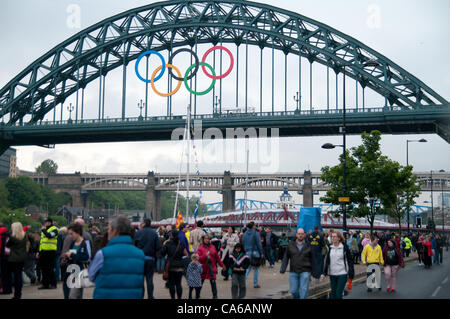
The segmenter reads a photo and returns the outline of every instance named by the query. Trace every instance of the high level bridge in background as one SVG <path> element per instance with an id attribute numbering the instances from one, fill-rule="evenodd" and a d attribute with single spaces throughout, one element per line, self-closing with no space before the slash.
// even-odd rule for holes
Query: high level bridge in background
<path id="1" fill-rule="evenodd" d="M 185 191 L 188 183 L 190 191 L 215 191 L 222 194 L 222 200 L 221 211 L 226 212 L 236 210 L 236 192 L 244 192 L 247 184 L 248 191 L 283 191 L 286 185 L 290 191 L 301 192 L 303 199 L 303 206 L 312 208 L 314 195 L 328 190 L 329 186 L 320 179 L 321 174 L 308 171 L 300 173 L 255 174 L 250 172 L 246 183 L 246 173 L 232 173 L 226 170 L 224 174 L 212 173 L 192 174 L 188 181 L 186 176 L 181 176 L 179 181 L 178 174 L 168 173 L 170 174 L 149 172 L 145 174 L 68 174 L 46 175 L 32 174 L 28 176 L 39 183 L 50 187 L 57 192 L 66 192 L 72 196 L 73 206 L 89 208 L 89 193 L 96 191 L 145 191 L 147 195 L 145 210 L 152 214 L 153 220 L 160 220 L 160 199 L 162 191 L 176 191 L 179 183 L 179 191 Z M 422 182 L 421 192 L 431 191 L 431 187 L 434 192 L 450 191 L 450 173 L 445 172 L 433 173 L 432 177 L 427 173 L 417 173 L 418 180 Z"/>
<path id="2" fill-rule="evenodd" d="M 342 92 L 339 78 L 344 75 L 354 80 L 354 86 L 349 84 L 345 91 L 354 91 L 354 96 L 347 99 L 347 134 L 355 134 L 376 129 L 387 134 L 410 134 L 435 133 L 450 143 L 450 103 L 413 75 L 383 55 L 355 39 L 327 25 L 293 12 L 265 4 L 239 0 L 175 0 L 155 3 L 123 12 L 93 25 L 62 42 L 37 59 L 0 89 L 0 154 L 10 146 L 70 143 L 169 140 L 174 129 L 184 126 L 185 106 L 191 104 L 193 119 L 202 119 L 203 131 L 213 127 L 225 132 L 226 128 L 279 128 L 279 136 L 338 135 L 342 120 Z M 231 51 L 236 62 L 229 79 L 221 80 L 207 95 L 197 96 L 184 89 L 180 96 L 160 99 L 149 90 L 149 83 L 141 82 L 140 93 L 144 101 L 138 118 L 134 101 L 132 109 L 128 100 L 131 94 L 127 88 L 130 76 L 135 76 L 132 62 L 148 49 L 169 55 L 180 48 L 188 48 L 196 52 L 203 52 L 215 45 L 225 46 Z M 229 62 L 227 55 L 214 51 L 207 60 L 218 74 L 224 74 Z M 108 89 L 107 82 L 121 83 L 120 94 Z M 327 78 L 320 87 L 314 87 L 314 79 L 319 73 Z M 288 105 L 288 94 L 298 93 L 295 107 Z M 149 80 L 148 55 L 141 68 Z M 166 91 L 171 91 L 176 82 L 168 75 Z M 376 97 L 366 106 L 366 93 Z M 191 80 L 191 87 L 197 88 L 197 78 Z M 224 105 L 240 111 L 226 112 Z M 288 74 L 295 74 L 297 80 L 293 83 Z M 272 64 L 264 62 L 264 55 L 271 60 Z M 118 71 L 118 81 L 114 76 L 114 71 Z"/>

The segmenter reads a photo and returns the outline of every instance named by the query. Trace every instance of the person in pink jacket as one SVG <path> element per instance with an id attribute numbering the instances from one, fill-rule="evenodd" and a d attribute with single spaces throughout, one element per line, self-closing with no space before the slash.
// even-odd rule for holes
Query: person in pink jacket
<path id="1" fill-rule="evenodd" d="M 370 235 L 368 233 L 364 236 L 366 237 L 362 240 L 361 244 L 363 248 L 368 244 L 371 242 L 370 237 Z"/>
<path id="2" fill-rule="evenodd" d="M 201 273 L 202 285 L 206 279 L 210 280 L 213 295 L 213 299 L 217 299 L 217 289 L 216 282 L 217 266 L 217 262 L 222 268 L 226 268 L 221 259 L 215 247 L 210 242 L 210 237 L 206 235 L 202 237 L 202 243 L 197 250 L 197 253 L 199 257 L 199 261 L 202 266 L 202 275 Z"/>

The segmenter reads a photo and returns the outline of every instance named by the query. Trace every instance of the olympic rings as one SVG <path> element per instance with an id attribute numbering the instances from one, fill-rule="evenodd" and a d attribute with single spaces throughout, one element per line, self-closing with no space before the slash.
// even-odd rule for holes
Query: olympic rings
<path id="1" fill-rule="evenodd" d="M 194 67 L 198 68 L 200 64 L 201 66 L 202 64 L 202 68 L 205 66 L 209 68 L 215 77 L 215 71 L 212 66 L 204 62 L 200 62 L 199 64 L 194 64 L 189 67 L 186 71 L 184 79 L 184 83 L 187 90 L 191 93 L 195 95 L 204 95 L 211 91 L 213 88 L 216 82 L 216 79 L 213 79 L 212 83 L 209 88 L 208 87 L 205 91 L 199 92 L 193 91 L 188 85 L 187 80 L 188 80 L 187 76 L 192 69 Z"/>
<path id="2" fill-rule="evenodd" d="M 223 79 L 231 73 L 234 65 L 234 59 L 230 50 L 223 46 L 214 46 L 205 52 L 200 63 L 198 56 L 193 50 L 186 48 L 182 48 L 176 51 L 170 56 L 168 65 L 166 64 L 163 56 L 158 52 L 153 50 L 145 51 L 138 56 L 135 66 L 135 73 L 140 80 L 146 83 L 151 83 L 151 86 L 154 92 L 160 96 L 165 97 L 169 97 L 176 93 L 181 86 L 181 83 L 184 82 L 186 88 L 191 94 L 198 95 L 205 95 L 213 89 L 217 79 Z M 219 49 L 223 50 L 230 56 L 230 66 L 224 74 L 217 76 L 213 67 L 205 62 L 208 55 L 213 51 Z M 162 65 L 160 66 L 153 72 L 150 80 L 143 78 L 139 73 L 138 67 L 141 60 L 144 56 L 154 54 L 155 54 L 160 58 Z M 205 91 L 197 92 L 192 90 L 188 85 L 187 81 L 192 79 L 198 73 L 199 66 L 202 66 L 202 69 L 206 76 L 212 79 L 212 83 Z M 172 92 L 166 93 L 160 93 L 155 87 L 154 82 L 158 81 L 164 74 L 167 67 L 173 78 L 179 81 L 176 88 Z M 172 64 L 174 57 L 181 52 L 187 52 L 191 53 L 195 60 L 195 63 L 190 66 L 186 71 L 182 79 L 180 70 Z M 173 74 L 172 69 L 176 71 L 177 76 Z M 212 75 L 206 70 L 207 67 L 211 71 Z M 157 76 L 158 71 L 162 72 Z M 188 74 L 192 71 L 191 75 Z"/>
<path id="3" fill-rule="evenodd" d="M 195 60 L 195 68 L 194 72 L 186 79 L 188 80 L 192 79 L 197 73 L 199 68 L 199 61 L 198 57 L 196 53 L 190 49 L 186 48 L 181 48 L 173 53 L 170 57 L 169 62 L 169 64 L 172 64 L 174 58 L 178 53 L 183 52 L 188 52 L 192 54 L 194 56 Z M 169 71 L 173 78 L 179 81 L 183 81 L 183 78 L 175 76 L 172 71 L 172 69 L 169 69 Z"/>
<path id="4" fill-rule="evenodd" d="M 205 74 L 206 75 L 211 78 L 216 79 L 221 79 L 229 75 L 229 74 L 232 70 L 234 65 L 234 59 L 232 54 L 230 50 L 223 46 L 215 46 L 211 48 L 206 52 L 205 53 L 202 59 L 202 62 L 205 62 L 207 57 L 209 54 L 210 53 L 215 50 L 220 49 L 224 50 L 229 56 L 230 58 L 230 66 L 225 74 L 218 76 L 211 76 L 206 70 L 204 66 L 202 66 L 202 69 Z"/>
<path id="5" fill-rule="evenodd" d="M 165 66 L 166 64 L 163 56 L 158 52 L 153 50 L 148 50 L 150 51 L 146 51 L 140 54 L 136 62 L 135 67 L 135 72 L 139 79 L 144 82 L 148 83 L 152 82 L 147 79 L 144 79 L 139 73 L 138 66 L 140 62 L 141 59 L 146 55 L 156 54 L 161 60 L 162 62 L 162 70 L 159 76 L 154 79 L 155 82 L 159 80 L 163 75 L 165 71 Z"/>
<path id="6" fill-rule="evenodd" d="M 155 76 L 157 72 L 163 68 L 163 66 L 159 66 L 153 73 L 151 79 L 151 86 L 155 93 L 162 97 L 169 97 L 171 96 L 177 92 L 181 86 L 181 81 L 178 82 L 177 86 L 173 91 L 166 94 L 164 93 L 160 93 L 155 87 L 154 82 L 156 82 L 154 79 Z M 165 67 L 172 69 L 172 68 L 175 70 L 179 77 L 181 77 L 181 74 L 178 68 L 170 64 L 166 64 Z"/>

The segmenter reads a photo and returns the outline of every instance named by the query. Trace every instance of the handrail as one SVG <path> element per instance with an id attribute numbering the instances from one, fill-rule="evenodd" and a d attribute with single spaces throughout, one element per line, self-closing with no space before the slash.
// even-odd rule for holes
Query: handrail
<path id="1" fill-rule="evenodd" d="M 14 126 L 18 127 L 27 126 L 44 126 L 71 125 L 108 124 L 115 123 L 119 124 L 128 123 L 143 123 L 155 121 L 185 121 L 187 115 L 174 115 L 170 116 L 154 116 L 145 118 L 141 116 L 139 117 L 132 117 L 124 119 L 120 118 L 94 119 L 90 119 L 74 120 L 72 119 L 60 121 L 41 121 L 34 123 L 15 123 L 12 125 L 7 125 L 4 123 L 0 123 L 0 126 Z M 217 114 L 202 114 L 192 115 L 192 120 L 199 119 L 236 119 L 270 117 L 288 116 L 299 117 L 305 116 L 310 117 L 328 115 L 332 116 L 337 114 L 340 115 L 344 111 L 341 109 L 312 109 L 314 110 L 292 111 L 260 112 L 234 113 L 230 110 L 226 110 L 227 113 Z M 357 114 L 390 113 L 413 113 L 422 110 L 449 110 L 450 108 L 448 105 L 436 105 L 434 106 L 422 106 L 411 109 L 407 109 L 397 106 L 391 107 L 359 108 L 346 109 L 347 117 L 353 114 Z"/>

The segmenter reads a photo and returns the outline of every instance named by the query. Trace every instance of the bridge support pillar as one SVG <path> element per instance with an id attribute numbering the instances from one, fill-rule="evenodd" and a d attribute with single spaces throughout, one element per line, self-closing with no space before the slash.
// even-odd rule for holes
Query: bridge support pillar
<path id="1" fill-rule="evenodd" d="M 304 182 L 302 190 L 303 192 L 303 203 L 304 207 L 313 207 L 313 194 L 312 183 L 311 170 L 310 172 L 309 170 L 304 172 Z"/>
<path id="2" fill-rule="evenodd" d="M 222 212 L 227 212 L 234 211 L 235 209 L 235 192 L 232 188 L 233 183 L 231 178 L 231 174 L 230 171 L 225 171 L 224 174 L 224 179 L 222 189 Z"/>
<path id="3" fill-rule="evenodd" d="M 152 221 L 157 221 L 161 220 L 161 208 L 160 201 L 161 191 L 156 190 L 156 186 L 158 185 L 158 180 L 155 176 L 153 171 L 149 172 L 147 177 L 148 181 L 146 193 L 146 199 L 145 210 L 147 213 L 147 217 L 151 217 Z"/>

